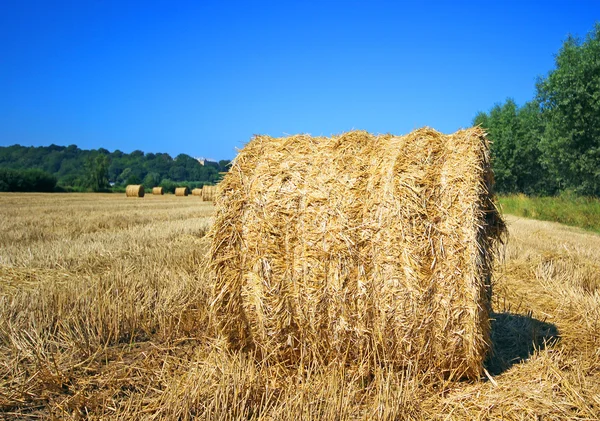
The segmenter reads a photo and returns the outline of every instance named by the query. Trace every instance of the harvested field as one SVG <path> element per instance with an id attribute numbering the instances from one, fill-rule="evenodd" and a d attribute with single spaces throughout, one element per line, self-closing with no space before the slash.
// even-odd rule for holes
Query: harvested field
<path id="1" fill-rule="evenodd" d="M 494 354 L 486 363 L 487 374 L 481 380 L 449 382 L 418 371 L 396 371 L 383 366 L 368 371 L 361 360 L 351 365 L 299 365 L 295 371 L 261 363 L 244 352 L 230 351 L 212 327 L 211 305 L 213 285 L 205 269 L 209 244 L 205 235 L 212 222 L 212 204 L 182 201 L 172 195 L 134 200 L 114 194 L 0 194 L 0 419 L 156 419 L 365 420 L 369 419 L 510 420 L 534 419 L 555 420 L 598 420 L 600 416 L 600 235 L 552 223 L 507 216 L 509 237 L 504 260 L 496 264 L 491 331 Z"/>

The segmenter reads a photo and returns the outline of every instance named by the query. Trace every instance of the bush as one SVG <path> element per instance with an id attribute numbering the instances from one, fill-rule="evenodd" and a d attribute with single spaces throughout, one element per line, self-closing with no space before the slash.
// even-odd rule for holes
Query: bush
<path id="1" fill-rule="evenodd" d="M 2 169 L 0 167 L 0 191 L 9 192 L 51 192 L 55 191 L 57 181 L 56 177 L 41 170 L 37 169 L 24 170 Z"/>

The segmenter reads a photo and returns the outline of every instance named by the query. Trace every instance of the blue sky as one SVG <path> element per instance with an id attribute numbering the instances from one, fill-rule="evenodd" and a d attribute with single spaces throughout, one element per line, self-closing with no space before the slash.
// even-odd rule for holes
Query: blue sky
<path id="1" fill-rule="evenodd" d="M 401 134 L 426 125 L 447 133 L 470 125 L 476 113 L 512 96 L 519 105 L 534 97 L 536 77 L 545 75 L 554 65 L 554 56 L 569 33 L 584 37 L 600 17 L 600 1 L 472 1 L 389 2 L 383 1 L 205 1 L 3 0 L 0 11 L 0 145 L 76 145 L 86 149 L 103 147 L 110 150 L 180 153 L 217 159 L 230 159 L 253 134 L 280 135 L 302 133 L 329 135 L 353 129 Z"/>

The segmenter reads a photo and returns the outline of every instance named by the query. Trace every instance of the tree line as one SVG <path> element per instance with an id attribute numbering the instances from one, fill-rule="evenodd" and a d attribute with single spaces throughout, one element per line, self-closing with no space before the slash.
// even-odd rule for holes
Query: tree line
<path id="1" fill-rule="evenodd" d="M 111 152 L 103 148 L 95 150 L 83 150 L 74 145 L 66 146 L 28 147 L 14 145 L 0 148 L 0 191 L 119 191 L 129 184 L 142 184 L 147 188 L 161 185 L 168 191 L 172 191 L 178 185 L 186 185 L 190 187 L 200 187 L 205 184 L 214 184 L 220 180 L 222 172 L 228 171 L 230 160 L 222 160 L 218 162 L 205 161 L 204 166 L 197 160 L 183 153 L 173 158 L 167 153 L 145 153 L 139 150 L 129 153 L 125 153 L 118 150 Z M 33 181 L 34 175 L 44 178 L 45 182 Z"/>
<path id="2" fill-rule="evenodd" d="M 474 118 L 473 125 L 480 125 L 487 130 L 490 139 L 497 192 L 503 193 L 524 193 L 530 195 L 553 195 L 565 192 L 589 196 L 600 196 L 600 22 L 583 40 L 571 36 L 564 42 L 555 59 L 555 67 L 545 78 L 538 78 L 535 98 L 520 107 L 511 99 L 496 105 L 488 112 L 481 112 Z"/>

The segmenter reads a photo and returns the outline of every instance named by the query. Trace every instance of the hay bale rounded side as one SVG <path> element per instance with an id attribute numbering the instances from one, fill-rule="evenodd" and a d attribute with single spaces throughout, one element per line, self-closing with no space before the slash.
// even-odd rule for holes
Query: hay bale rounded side
<path id="1" fill-rule="evenodd" d="M 404 136 L 374 136 L 358 130 L 330 138 L 315 138 L 303 135 L 281 138 L 256 136 L 239 153 L 220 186 L 220 195 L 211 232 L 211 268 L 215 278 L 213 307 L 221 330 L 234 348 L 253 348 L 259 356 L 284 362 L 345 360 L 423 369 L 457 377 L 479 378 L 490 343 L 490 284 L 493 256 L 504 229 L 492 194 L 489 143 L 480 127 L 445 135 L 426 127 Z"/>
<path id="2" fill-rule="evenodd" d="M 145 194 L 143 185 L 128 185 L 126 188 L 126 197 L 144 197 Z"/>
<path id="3" fill-rule="evenodd" d="M 175 190 L 175 195 L 178 196 L 188 196 L 189 192 L 189 191 L 188 187 L 177 187 Z"/>
<path id="4" fill-rule="evenodd" d="M 202 189 L 200 188 L 197 188 L 193 189 L 191 193 L 192 193 L 193 196 L 197 196 L 201 197 L 202 195 Z"/>
<path id="5" fill-rule="evenodd" d="M 154 187 L 152 190 L 152 194 L 155 195 L 164 195 L 164 191 L 163 187 Z"/>
<path id="6" fill-rule="evenodd" d="M 202 201 L 206 201 L 215 202 L 215 201 L 217 197 L 217 186 L 212 186 L 205 185 L 202 189 Z"/>

